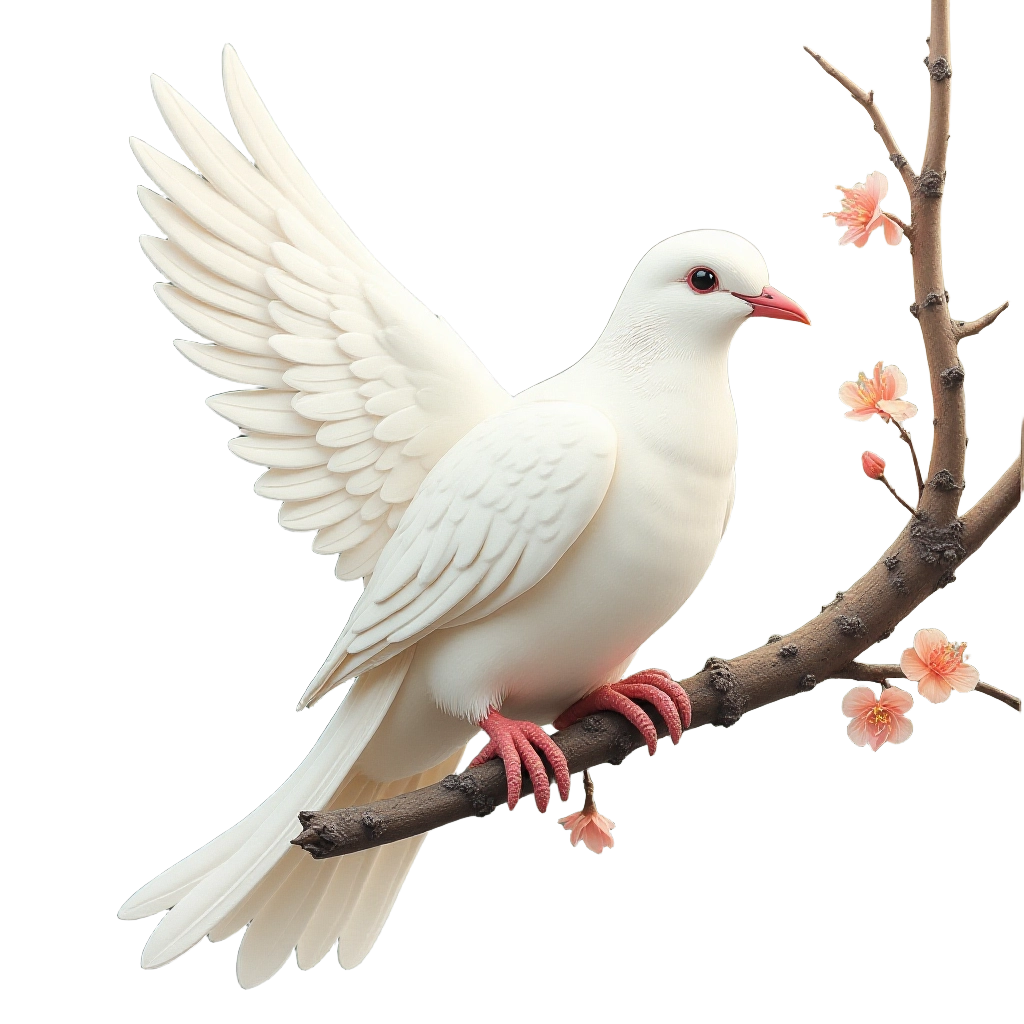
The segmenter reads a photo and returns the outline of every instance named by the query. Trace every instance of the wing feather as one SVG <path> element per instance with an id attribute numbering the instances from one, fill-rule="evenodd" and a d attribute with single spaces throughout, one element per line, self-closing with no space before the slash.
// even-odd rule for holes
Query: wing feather
<path id="1" fill-rule="evenodd" d="M 183 339 L 175 345 L 193 363 L 218 376 L 260 389 L 214 395 L 207 404 L 246 432 L 229 444 L 234 453 L 269 470 L 256 484 L 256 493 L 284 502 L 279 519 L 287 530 L 317 530 L 313 550 L 337 555 L 336 574 L 347 579 L 369 574 L 431 467 L 476 424 L 512 403 L 455 333 L 395 281 L 366 250 L 318 190 L 276 127 L 230 46 L 224 51 L 224 86 L 232 119 L 255 164 L 167 83 L 153 76 L 153 93 L 164 120 L 198 173 L 141 141 L 132 139 L 132 148 L 144 170 L 165 195 L 139 189 L 142 205 L 167 238 L 143 237 L 143 251 L 171 283 L 156 285 L 160 299 L 183 324 L 212 344 Z"/>
<path id="2" fill-rule="evenodd" d="M 535 402 L 518 406 L 485 420 L 460 440 L 432 469 L 416 493 L 394 536 L 388 540 L 375 570 L 331 654 L 303 696 L 299 706 L 308 706 L 341 682 L 396 655 L 432 631 L 457 621 L 469 621 L 510 601 L 540 581 L 582 533 L 603 501 L 614 469 L 616 440 L 613 428 L 603 414 L 588 406 L 564 402 Z M 328 529 L 348 537 L 352 528 L 348 520 Z M 466 715 L 480 709 L 459 707 L 452 712 Z M 508 502 L 497 500 L 498 495 L 512 496 Z"/>

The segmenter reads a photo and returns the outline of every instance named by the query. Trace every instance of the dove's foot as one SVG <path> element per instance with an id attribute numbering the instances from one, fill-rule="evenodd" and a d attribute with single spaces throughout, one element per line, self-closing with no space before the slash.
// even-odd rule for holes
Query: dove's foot
<path id="1" fill-rule="evenodd" d="M 653 705 L 665 721 L 673 743 L 677 743 L 684 729 L 690 727 L 691 707 L 687 692 L 665 672 L 659 669 L 650 669 L 632 675 L 615 684 L 603 686 L 580 700 L 560 715 L 554 723 L 556 729 L 562 729 L 595 712 L 608 710 L 620 713 L 641 732 L 651 755 L 655 753 L 657 742 L 657 731 L 650 717 L 635 701 L 642 700 Z"/>
<path id="2" fill-rule="evenodd" d="M 550 797 L 549 781 L 539 753 L 543 754 L 552 768 L 562 801 L 569 797 L 570 775 L 565 756 L 547 733 L 533 722 L 508 719 L 493 709 L 479 724 L 491 739 L 470 764 L 470 768 L 499 757 L 504 763 L 507 779 L 509 810 L 516 806 L 522 790 L 522 768 L 524 764 L 533 787 L 536 804 L 541 813 L 546 810 Z"/>

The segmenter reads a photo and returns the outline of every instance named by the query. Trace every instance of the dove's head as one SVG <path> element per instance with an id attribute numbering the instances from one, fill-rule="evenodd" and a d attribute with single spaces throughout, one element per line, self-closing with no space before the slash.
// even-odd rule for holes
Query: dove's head
<path id="1" fill-rule="evenodd" d="M 741 236 L 723 230 L 694 230 L 674 236 L 653 247 L 638 264 L 623 292 L 609 327 L 634 331 L 646 327 L 660 335 L 681 338 L 688 346 L 726 347 L 739 326 L 750 317 L 762 316 L 810 324 L 806 314 L 795 302 L 769 284 L 767 268 L 759 251 Z"/>

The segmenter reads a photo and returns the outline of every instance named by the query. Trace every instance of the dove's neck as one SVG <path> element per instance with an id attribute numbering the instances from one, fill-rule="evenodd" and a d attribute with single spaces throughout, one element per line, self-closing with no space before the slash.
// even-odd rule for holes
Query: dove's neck
<path id="1" fill-rule="evenodd" d="M 728 346 L 737 323 L 710 335 L 710 324 L 681 324 L 653 315 L 620 315 L 618 309 L 596 344 L 583 359 L 558 376 L 527 392 L 525 397 L 560 398 L 586 402 L 601 409 L 614 423 L 622 446 L 636 445 L 657 454 L 665 467 L 717 478 L 731 478 L 737 443 L 735 414 L 728 378 Z"/>

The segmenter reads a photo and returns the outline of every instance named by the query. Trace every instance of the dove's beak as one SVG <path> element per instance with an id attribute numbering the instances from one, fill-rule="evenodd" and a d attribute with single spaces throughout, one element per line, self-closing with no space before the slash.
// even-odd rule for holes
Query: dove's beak
<path id="1" fill-rule="evenodd" d="M 806 314 L 797 303 L 773 287 L 767 285 L 760 295 L 752 296 L 733 293 L 736 297 L 748 303 L 753 307 L 751 317 L 769 317 L 800 322 L 810 325 L 810 321 Z"/>

